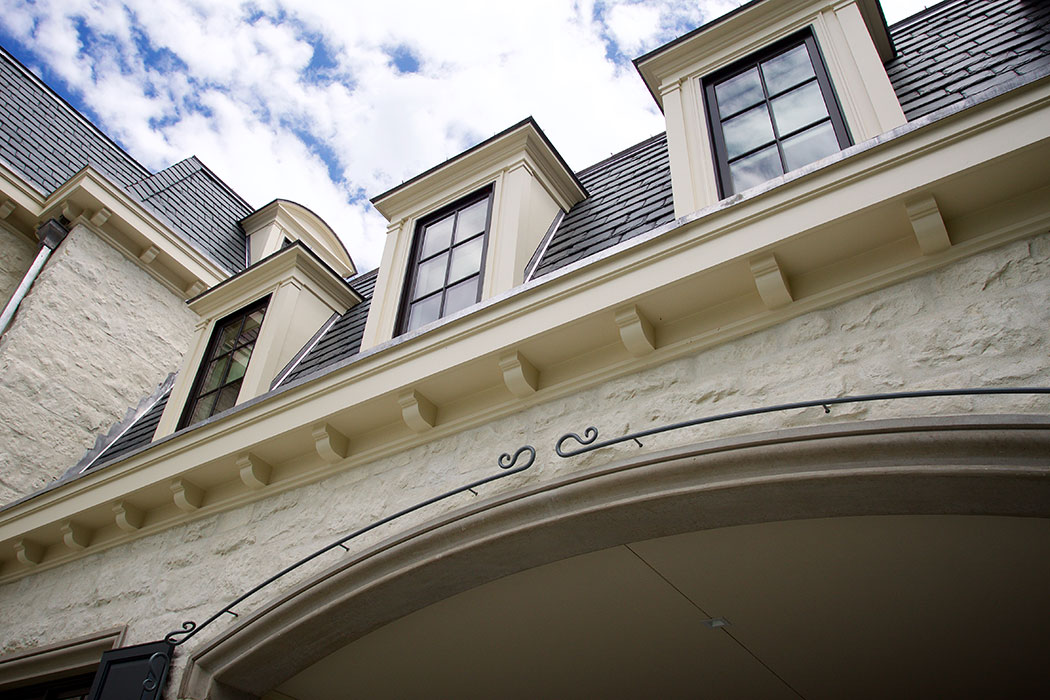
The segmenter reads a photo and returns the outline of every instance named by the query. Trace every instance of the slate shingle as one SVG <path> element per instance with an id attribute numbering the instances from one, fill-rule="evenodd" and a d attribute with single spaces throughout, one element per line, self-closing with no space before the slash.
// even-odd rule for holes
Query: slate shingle
<path id="1" fill-rule="evenodd" d="M 90 468 L 94 469 L 107 462 L 113 461 L 121 456 L 150 443 L 170 395 L 170 391 L 165 394 L 108 447 L 98 456 Z"/>
<path id="2" fill-rule="evenodd" d="M 254 210 L 194 157 L 154 174 L 134 159 L 6 52 L 0 49 L 0 158 L 45 195 L 49 195 L 86 166 L 90 165 L 171 223 L 175 230 L 202 252 L 234 274 L 245 268 L 246 240 L 238 222 Z"/>
<path id="3" fill-rule="evenodd" d="M 1050 4 L 1042 0 L 948 0 L 891 26 L 890 31 L 899 55 L 887 64 L 887 72 L 907 119 L 911 121 L 984 92 L 1036 69 L 1045 70 L 1046 57 L 1050 55 Z"/>

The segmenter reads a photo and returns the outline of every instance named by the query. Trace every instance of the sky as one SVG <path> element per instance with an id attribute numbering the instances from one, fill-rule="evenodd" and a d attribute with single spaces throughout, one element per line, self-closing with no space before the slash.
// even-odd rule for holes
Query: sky
<path id="1" fill-rule="evenodd" d="M 578 170 L 664 130 L 662 116 L 630 60 L 742 4 L 742 0 L 531 0 L 525 3 L 496 0 L 298 0 L 6 0 L 0 16 L 0 43 L 144 165 L 156 171 L 194 154 L 256 208 L 278 198 L 294 200 L 317 212 L 339 235 L 362 272 L 378 266 L 387 224 L 367 200 L 531 115 L 573 169 Z M 882 0 L 890 24 L 922 9 L 927 3 L 910 0 Z"/>

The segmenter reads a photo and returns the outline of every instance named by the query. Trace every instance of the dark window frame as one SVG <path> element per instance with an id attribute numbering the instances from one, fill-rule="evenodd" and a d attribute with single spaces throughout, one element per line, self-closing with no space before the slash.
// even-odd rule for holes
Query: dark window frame
<path id="1" fill-rule="evenodd" d="M 742 114 L 760 104 L 765 104 L 770 111 L 770 120 L 774 133 L 774 143 L 778 149 L 784 174 L 790 171 L 785 160 L 782 141 L 811 128 L 814 124 L 809 124 L 785 135 L 779 134 L 770 106 L 771 100 L 797 89 L 806 83 L 797 84 L 779 92 L 770 93 L 761 72 L 759 73 L 764 96 L 763 101 L 744 108 L 723 118 L 719 113 L 715 86 L 748 71 L 762 63 L 800 46 L 806 46 L 815 74 L 815 79 L 825 103 L 831 124 L 841 150 L 854 144 L 836 91 L 828 73 L 823 54 L 811 28 L 805 28 L 705 77 L 701 81 L 708 132 L 713 146 L 719 197 L 724 198 L 736 193 L 732 181 L 729 158 L 722 127 L 722 123 Z M 770 146 L 768 141 L 738 155 L 733 160 L 737 162 Z"/>
<path id="2" fill-rule="evenodd" d="M 247 306 L 218 320 L 213 326 L 211 337 L 199 364 L 191 389 L 187 397 L 178 426 L 181 429 L 191 424 L 191 417 L 198 401 L 204 394 L 215 393 L 216 398 L 209 415 L 194 422 L 199 422 L 215 414 L 218 396 L 230 383 L 228 378 L 231 362 L 227 362 L 223 370 L 222 379 L 214 390 L 202 391 L 208 365 L 222 355 L 232 356 L 239 350 L 249 345 L 248 343 L 236 344 L 227 352 L 215 356 L 215 351 L 219 343 L 222 331 L 232 322 L 240 319 L 240 326 L 237 336 L 243 331 L 244 321 L 255 312 L 263 310 L 264 314 L 259 327 L 259 333 L 265 321 L 271 295 L 266 295 Z M 258 340 L 258 334 L 250 344 L 249 363 Z M 243 374 L 237 381 L 243 382 Z"/>
<path id="3" fill-rule="evenodd" d="M 456 247 L 470 242 L 480 237 L 482 241 L 481 258 L 475 302 L 480 301 L 485 278 L 485 264 L 488 252 L 494 202 L 494 186 L 490 184 L 431 213 L 416 222 L 407 268 L 404 275 L 396 325 L 398 335 L 410 332 L 408 326 L 410 309 L 413 303 L 420 300 L 414 298 L 418 277 L 416 273 L 421 264 L 438 257 L 445 251 L 451 251 Z M 482 201 L 487 201 L 484 231 L 463 241 L 453 243 L 426 258 L 421 258 L 425 227 Z M 419 299 L 430 298 L 441 294 L 441 309 L 438 319 L 446 317 L 445 306 L 447 299 L 447 291 L 453 286 L 471 278 L 472 275 L 455 281 L 451 285 L 448 278 L 453 256 L 449 254 L 442 286 Z"/>

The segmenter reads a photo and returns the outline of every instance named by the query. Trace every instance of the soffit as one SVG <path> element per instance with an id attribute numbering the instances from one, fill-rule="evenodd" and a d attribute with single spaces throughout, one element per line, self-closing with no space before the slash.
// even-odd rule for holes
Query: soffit
<path id="1" fill-rule="evenodd" d="M 866 516 L 781 522 L 716 529 L 641 541 L 582 555 L 513 574 L 416 611 L 353 642 L 277 687 L 292 698 L 344 698 L 347 686 L 368 697 L 591 697 L 692 696 L 697 692 L 719 698 L 791 698 L 1036 695 L 1050 680 L 1045 661 L 1050 642 L 1040 623 L 1050 615 L 1050 568 L 1042 563 L 1050 543 L 1050 522 L 1045 519 L 971 516 Z M 717 616 L 729 625 L 713 628 L 706 622 Z"/>

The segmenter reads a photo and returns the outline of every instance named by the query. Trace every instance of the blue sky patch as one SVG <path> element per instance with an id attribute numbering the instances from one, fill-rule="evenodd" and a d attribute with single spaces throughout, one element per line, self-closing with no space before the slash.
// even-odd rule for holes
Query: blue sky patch
<path id="1" fill-rule="evenodd" d="M 412 50 L 409 46 L 402 44 L 386 51 L 390 57 L 390 63 L 400 74 L 409 74 L 419 72 L 421 63 L 419 58 Z"/>

